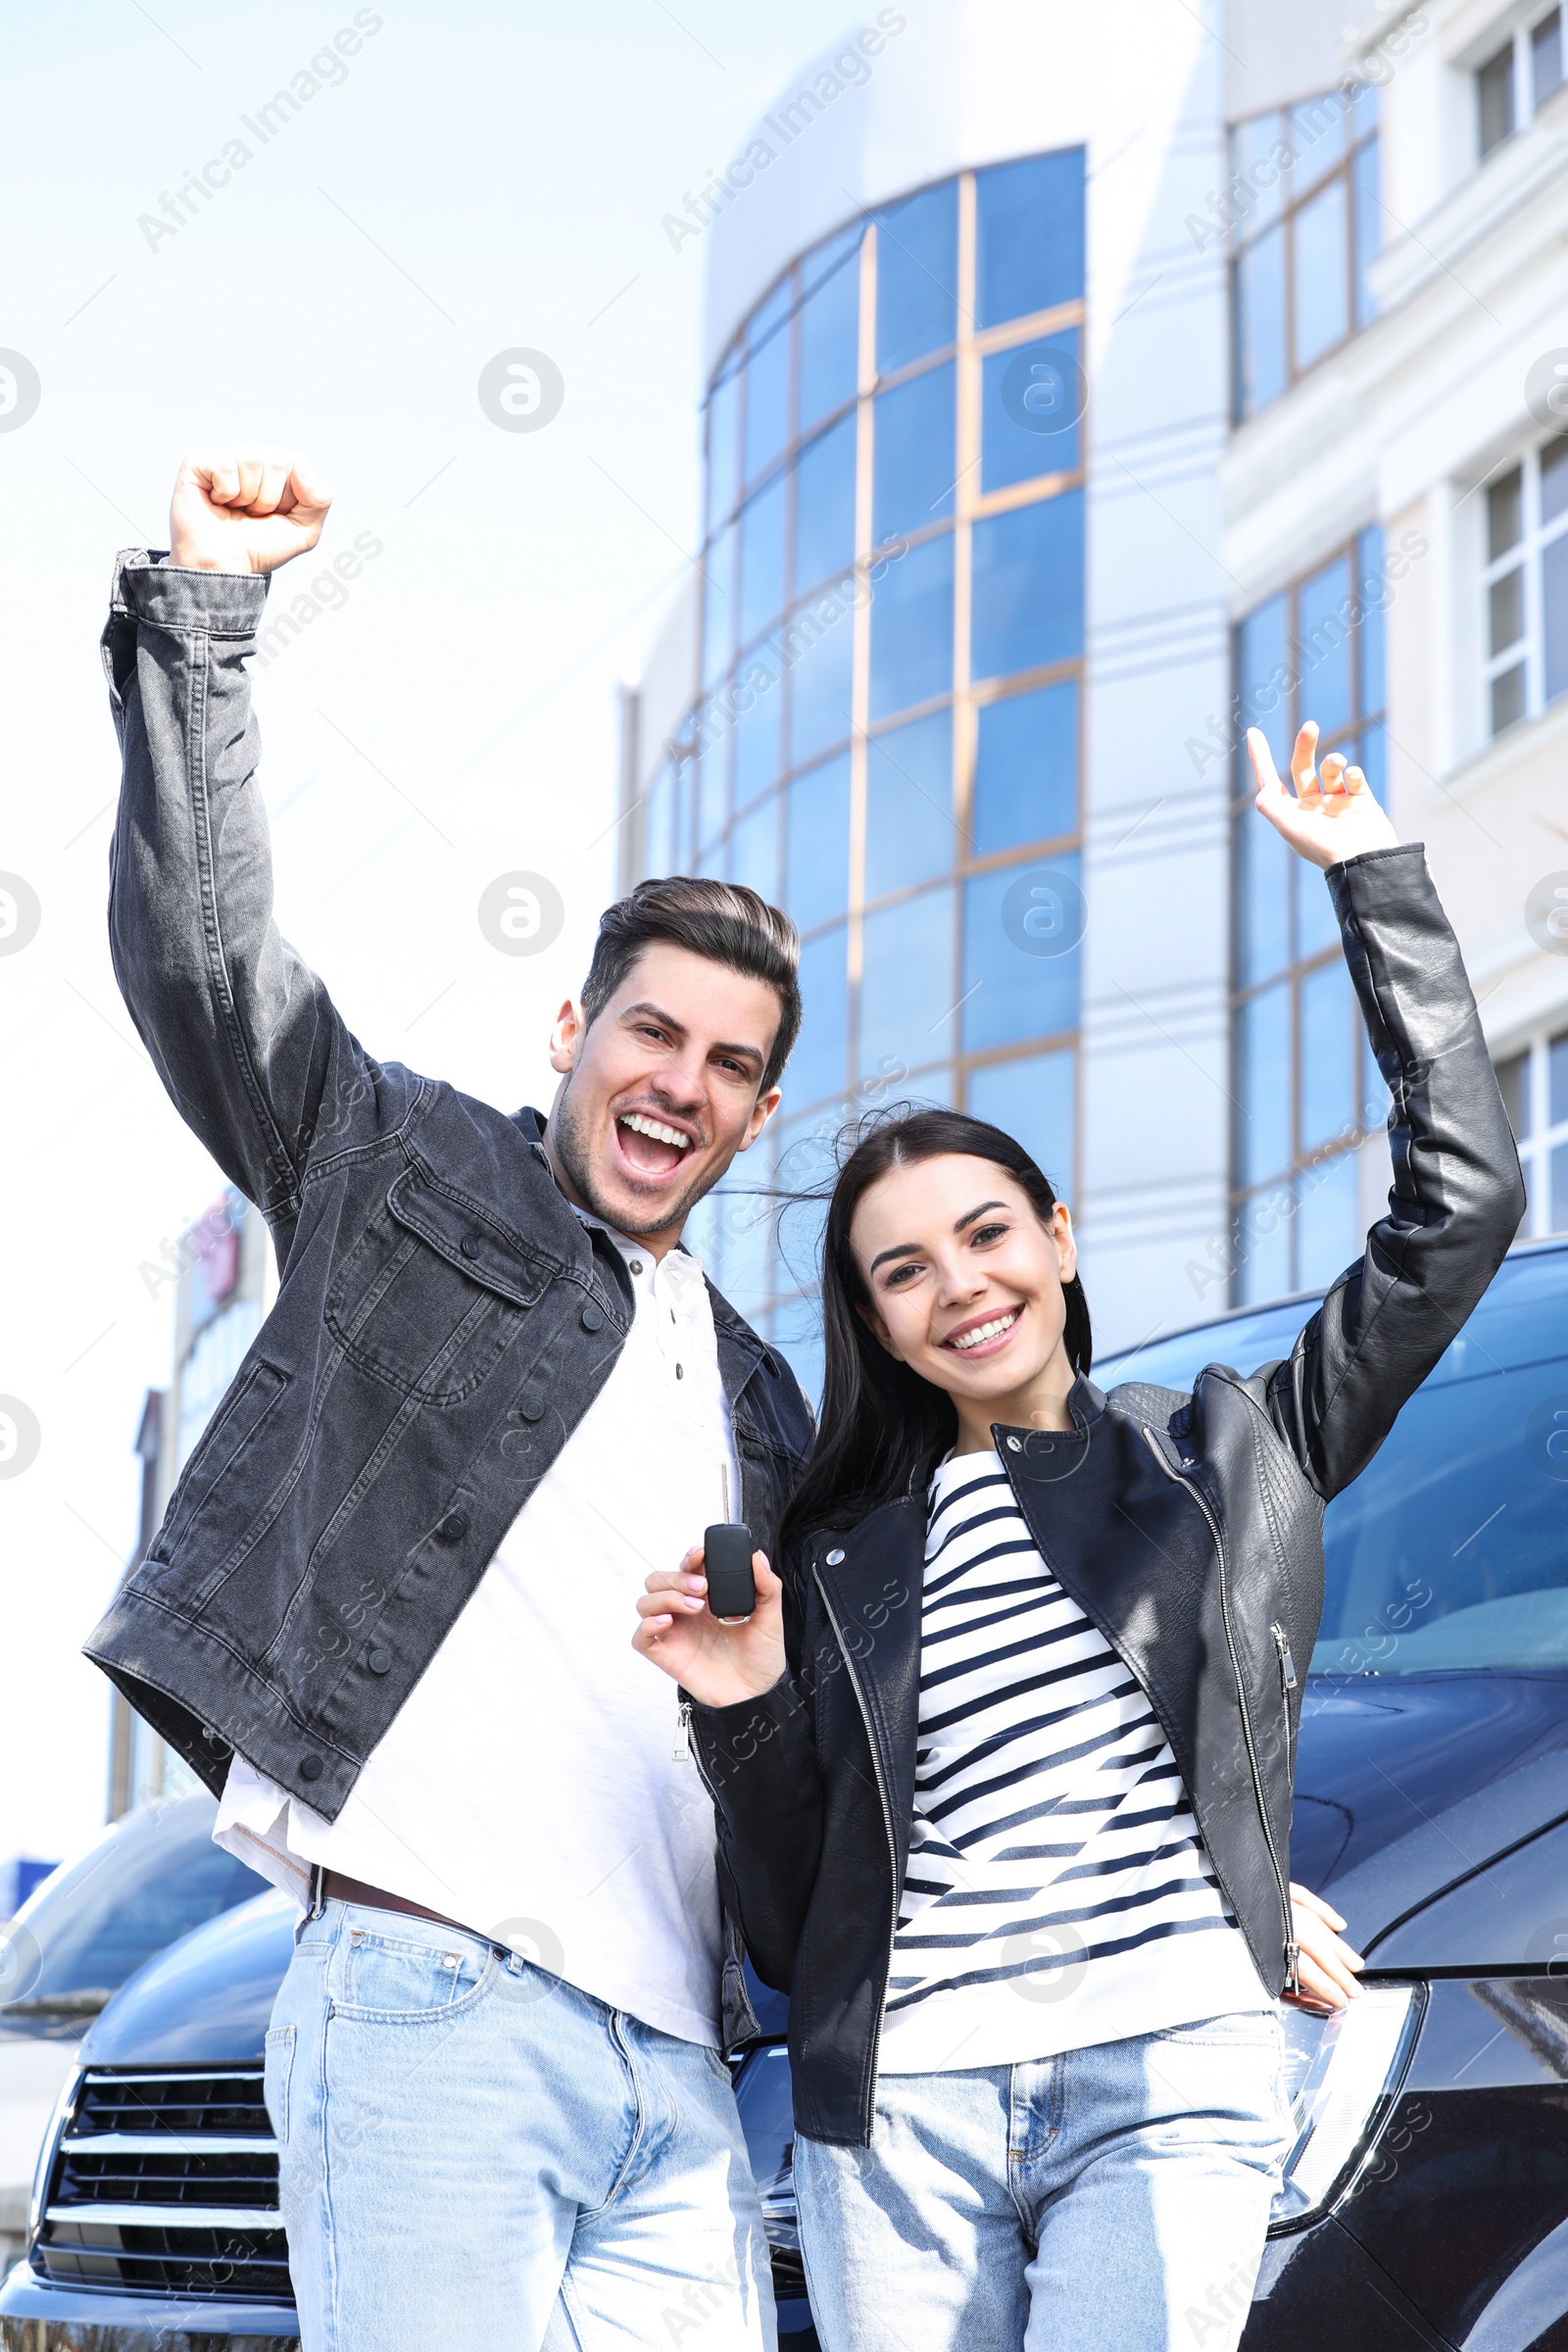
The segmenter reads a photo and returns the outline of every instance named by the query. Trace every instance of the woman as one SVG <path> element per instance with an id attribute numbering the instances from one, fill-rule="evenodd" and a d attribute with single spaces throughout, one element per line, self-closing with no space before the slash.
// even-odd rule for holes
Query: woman
<path id="1" fill-rule="evenodd" d="M 789 1991 L 802 2242 L 816 2319 L 830 2352 L 1154 2352 L 1235 2346 L 1246 2318 L 1282 2153 L 1279 1999 L 1350 1995 L 1356 1960 L 1329 1930 L 1338 1917 L 1289 1894 L 1288 1841 L 1300 1684 L 1322 1610 L 1322 1506 L 1359 1471 L 1484 1291 L 1523 1212 L 1519 1168 L 1457 950 L 1415 847 L 1401 847 L 1358 771 L 1334 755 L 1316 774 L 1310 725 L 1295 745 L 1292 797 L 1254 732 L 1257 806 L 1303 858 L 1326 869 L 1362 1012 L 1393 1100 L 1390 1209 L 1283 1361 L 1245 1377 L 1214 1365 L 1186 1396 L 1131 1382 L 1103 1396 L 1089 1384 L 1090 1327 L 1068 1213 L 1021 1148 L 985 1124 L 934 1109 L 880 1122 L 841 1169 L 823 1239 L 825 1381 L 820 1439 L 783 1531 L 784 1580 L 757 1554 L 754 1618 L 726 1626 L 707 1612 L 700 1553 L 649 1580 L 636 1644 L 683 1686 L 696 1749 L 718 1805 L 722 1872 L 760 1974 Z"/>

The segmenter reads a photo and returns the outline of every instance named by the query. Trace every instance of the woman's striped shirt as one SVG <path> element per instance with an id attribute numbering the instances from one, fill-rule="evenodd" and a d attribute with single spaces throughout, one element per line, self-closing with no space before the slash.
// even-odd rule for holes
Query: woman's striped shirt
<path id="1" fill-rule="evenodd" d="M 1163 2029 L 1217 2013 L 1272 2007 L 1204 1854 L 1173 1754 L 1142 1686 L 1050 1572 L 1030 1537 L 998 1455 L 980 1452 L 945 1461 L 932 1480 L 923 1588 L 919 1721 L 913 1831 L 887 1994 L 880 2061 L 882 2072 L 925 2072 L 998 2065 Z"/>

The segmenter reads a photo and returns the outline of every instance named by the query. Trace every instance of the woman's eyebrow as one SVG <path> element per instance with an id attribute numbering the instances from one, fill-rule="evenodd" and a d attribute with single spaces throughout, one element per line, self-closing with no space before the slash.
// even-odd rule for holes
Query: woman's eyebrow
<path id="1" fill-rule="evenodd" d="M 980 1217 L 991 1210 L 1000 1208 L 1004 1209 L 1008 1205 L 1001 1200 L 992 1200 L 983 1202 L 956 1222 L 954 1229 L 956 1234 L 960 1234 Z"/>
<path id="2" fill-rule="evenodd" d="M 981 1203 L 955 1222 L 954 1233 L 960 1234 L 988 1211 L 999 1208 L 1005 1209 L 1008 1203 L 1000 1200 L 993 1200 Z M 914 1244 L 892 1246 L 879 1253 L 872 1259 L 867 1271 L 873 1275 L 880 1265 L 891 1259 L 919 1254 L 919 1246 Z"/>

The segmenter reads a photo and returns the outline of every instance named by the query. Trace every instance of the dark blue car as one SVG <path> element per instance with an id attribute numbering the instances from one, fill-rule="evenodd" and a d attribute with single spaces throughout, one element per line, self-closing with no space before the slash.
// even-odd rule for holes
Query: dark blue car
<path id="1" fill-rule="evenodd" d="M 1246 2336 L 1245 2352 L 1527 2352 L 1568 2347 L 1568 1245 L 1515 1251 L 1366 1473 L 1328 1512 L 1328 1598 L 1301 1723 L 1292 1871 L 1336 1901 L 1368 1962 L 1364 1998 L 1327 2025 L 1293 2012 L 1289 2037 L 1297 2130 Z M 262 2099 L 263 2032 L 291 1946 L 292 1909 L 269 1894 L 199 1929 L 142 1970 L 94 2024 L 40 2160 L 27 2255 L 0 2291 L 0 2352 L 202 2352 L 294 2335 L 284 2240 L 276 2219 L 276 2158 Z M 763 1996 L 764 2040 L 738 2067 L 737 2087 L 767 2220 L 788 2352 L 814 2343 L 795 2227 L 784 2000 Z M 1250 1368 L 1287 1350 L 1313 1301 L 1298 1299 L 1227 1317 L 1100 1368 L 1106 1385 L 1127 1374 L 1182 1386 L 1209 1359 Z M 462 2270 L 453 2270 L 453 2323 L 462 2325 Z"/>

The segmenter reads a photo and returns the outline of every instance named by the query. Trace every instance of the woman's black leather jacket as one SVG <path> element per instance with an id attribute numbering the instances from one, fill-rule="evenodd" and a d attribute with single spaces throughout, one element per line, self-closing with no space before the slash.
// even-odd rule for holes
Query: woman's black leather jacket
<path id="1" fill-rule="evenodd" d="M 1295 1963 L 1288 1889 L 1294 1761 L 1301 1684 L 1323 1608 L 1323 1508 L 1370 1460 L 1400 1409 L 1475 1307 L 1514 1236 L 1526 1200 L 1516 1152 L 1456 943 L 1414 845 L 1366 854 L 1329 871 L 1344 946 L 1392 1106 L 1393 1191 L 1362 1257 L 1338 1279 L 1285 1359 L 1244 1374 L 1211 1364 L 1189 1396 L 1132 1382 L 1104 1394 L 1081 1378 L 1071 1394 L 1072 1433 L 997 1428 L 996 1441 L 1021 1511 L 1048 1566 L 1142 1682 L 1168 1737 L 1216 1874 L 1268 1991 L 1279 1994 Z M 913 1815 L 926 1495 L 917 1492 L 805 1541 L 785 1563 L 788 1674 L 760 1699 L 691 1714 L 696 1752 L 718 1805 L 721 1871 L 759 1974 L 792 1995 L 789 2034 L 798 2130 L 827 2142 L 869 2143 L 884 1994 Z"/>

